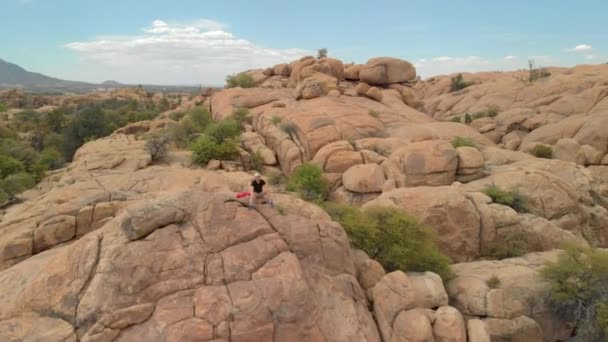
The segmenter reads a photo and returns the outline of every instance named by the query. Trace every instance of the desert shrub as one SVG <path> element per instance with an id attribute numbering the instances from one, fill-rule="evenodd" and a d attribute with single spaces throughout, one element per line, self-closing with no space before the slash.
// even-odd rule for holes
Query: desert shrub
<path id="1" fill-rule="evenodd" d="M 474 85 L 474 82 L 469 81 L 465 81 L 461 73 L 456 76 L 451 78 L 451 92 L 454 92 L 463 89 L 472 85 Z"/>
<path id="2" fill-rule="evenodd" d="M 264 165 L 264 161 L 262 155 L 259 150 L 257 151 L 251 155 L 251 166 L 252 166 L 254 170 L 260 171 L 263 169 Z"/>
<path id="3" fill-rule="evenodd" d="M 464 116 L 464 123 L 468 125 L 469 124 L 472 122 L 472 118 L 470 114 L 468 113 L 467 112 Z"/>
<path id="4" fill-rule="evenodd" d="M 575 327 L 575 334 L 579 341 L 605 341 L 608 336 L 608 253 L 603 250 L 572 245 L 567 245 L 564 251 L 555 262 L 549 262 L 540 270 L 540 277 L 549 285 L 548 303 L 554 313 L 563 320 L 572 323 Z"/>
<path id="5" fill-rule="evenodd" d="M 459 116 L 455 116 L 457 117 L 453 117 L 449 120 L 452 122 L 462 123 L 460 122 L 462 122 L 462 118 Z"/>
<path id="6" fill-rule="evenodd" d="M 379 117 L 379 113 L 377 111 L 370 109 L 369 111 L 369 115 L 375 118 L 378 118 Z"/>
<path id="7" fill-rule="evenodd" d="M 497 116 L 499 113 L 499 108 L 495 106 L 491 106 L 486 109 L 487 110 L 476 112 L 471 114 L 471 119 L 474 120 L 481 118 L 490 117 L 492 118 Z"/>
<path id="8" fill-rule="evenodd" d="M 40 154 L 37 163 L 43 165 L 43 167 L 37 167 L 40 169 L 48 170 L 52 170 L 60 168 L 65 164 L 65 160 L 61 154 L 57 149 L 51 147 L 43 150 Z"/>
<path id="9" fill-rule="evenodd" d="M 4 155 L 0 155 L 0 178 L 3 178 L 15 173 L 21 172 L 24 170 L 24 166 L 22 162 L 12 157 Z"/>
<path id="10" fill-rule="evenodd" d="M 4 112 L 8 110 L 8 106 L 5 104 L 1 102 L 0 103 L 0 113 Z"/>
<path id="11" fill-rule="evenodd" d="M 64 142 L 63 140 L 62 152 L 66 158 L 66 159 L 71 160 L 75 151 L 84 143 L 89 140 L 93 140 L 107 135 L 111 133 L 113 128 L 110 121 L 100 106 L 95 106 L 91 107 L 88 107 L 75 113 L 72 119 L 63 130 Z"/>
<path id="12" fill-rule="evenodd" d="M 146 144 L 145 146 L 150 154 L 153 161 L 159 160 L 163 158 L 166 154 L 168 150 L 170 139 L 167 134 L 159 133 L 149 135 L 147 138 Z"/>
<path id="13" fill-rule="evenodd" d="M 243 123 L 244 123 L 249 114 L 249 112 L 248 108 L 243 107 L 241 108 L 237 108 L 233 111 L 232 116 L 233 118 L 237 123 L 240 128 Z"/>
<path id="14" fill-rule="evenodd" d="M 282 184 L 286 182 L 287 178 L 283 173 L 276 171 L 278 172 L 273 172 L 268 176 L 268 180 L 269 184 L 273 185 L 277 185 Z"/>
<path id="15" fill-rule="evenodd" d="M 65 108 L 59 108 L 54 110 L 49 113 L 43 118 L 44 124 L 50 131 L 58 133 L 64 128 L 68 120 Z"/>
<path id="16" fill-rule="evenodd" d="M 189 110 L 185 113 L 185 117 L 187 117 L 193 122 L 194 128 L 197 132 L 202 132 L 212 121 L 212 116 L 210 112 L 204 107 L 200 106 L 196 106 Z"/>
<path id="17" fill-rule="evenodd" d="M 0 155 L 3 155 L 11 157 L 21 162 L 24 167 L 24 171 L 31 171 L 33 166 L 38 158 L 38 154 L 27 142 L 18 140 L 8 139 L 4 139 L 0 144 Z"/>
<path id="18" fill-rule="evenodd" d="M 236 121 L 230 119 L 212 123 L 208 125 L 204 132 L 208 136 L 212 138 L 219 144 L 221 144 L 228 140 L 236 138 L 240 134 L 240 130 L 239 126 Z"/>
<path id="19" fill-rule="evenodd" d="M 322 170 L 318 165 L 310 163 L 304 163 L 297 168 L 288 179 L 287 190 L 290 191 L 298 192 L 303 199 L 310 201 L 324 201 L 328 193 L 328 185 L 326 181 L 322 176 Z"/>
<path id="20" fill-rule="evenodd" d="M 193 155 L 193 162 L 200 165 L 206 165 L 211 159 L 226 160 L 232 160 L 239 156 L 239 152 L 236 143 L 232 140 L 227 140 L 221 143 L 211 137 L 206 135 L 202 135 L 197 140 L 192 143 L 191 148 Z"/>
<path id="21" fill-rule="evenodd" d="M 35 186 L 36 182 L 35 176 L 31 174 L 23 172 L 12 174 L 6 177 L 0 181 L 0 188 L 7 194 L 9 199 L 13 199 L 16 195 L 22 192 Z"/>
<path id="22" fill-rule="evenodd" d="M 539 144 L 540 145 L 537 145 L 528 152 L 538 158 L 552 159 L 553 155 L 552 149 L 551 146 Z"/>
<path id="23" fill-rule="evenodd" d="M 292 122 L 284 122 L 280 124 L 280 129 L 291 136 L 296 134 L 297 130 L 297 126 Z"/>
<path id="24" fill-rule="evenodd" d="M 431 271 L 437 273 L 445 280 L 451 278 L 452 273 L 449 267 L 450 259 L 440 252 L 436 244 L 436 237 L 433 231 L 417 222 L 413 217 L 398 209 L 385 207 L 374 207 L 363 210 L 355 207 L 330 203 L 325 206 L 330 216 L 344 227 L 354 247 L 364 250 L 370 257 L 379 261 L 389 272 L 394 270 L 411 271 Z"/>
<path id="25" fill-rule="evenodd" d="M 275 208 L 280 215 L 286 215 L 286 210 L 284 206 L 280 204 L 276 204 L 278 205 L 275 205 Z"/>
<path id="26" fill-rule="evenodd" d="M 10 199 L 9 195 L 3 190 L 0 187 L 0 207 L 4 206 Z"/>
<path id="27" fill-rule="evenodd" d="M 255 86 L 255 81 L 252 76 L 245 72 L 242 72 L 235 75 L 231 75 L 226 78 L 226 87 L 229 88 L 239 87 L 244 88 L 250 88 Z"/>
<path id="28" fill-rule="evenodd" d="M 496 276 L 493 276 L 487 280 L 486 281 L 486 285 L 491 289 L 496 289 L 500 287 L 501 283 L 501 282 L 500 278 Z"/>
<path id="29" fill-rule="evenodd" d="M 179 112 L 174 112 L 169 115 L 169 118 L 175 121 L 179 121 L 180 120 L 184 117 L 186 113 L 185 112 L 177 111 Z"/>
<path id="30" fill-rule="evenodd" d="M 326 48 L 320 48 L 322 49 L 318 49 L 317 54 L 317 59 L 323 58 L 327 57 L 328 53 L 328 49 Z"/>
<path id="31" fill-rule="evenodd" d="M 178 123 L 178 124 L 170 128 L 168 136 L 170 141 L 174 142 L 177 147 L 184 148 L 186 147 L 213 122 L 211 114 L 205 107 L 198 106 L 192 108 L 184 113 L 182 118 Z"/>
<path id="32" fill-rule="evenodd" d="M 281 122 L 282 121 L 281 117 L 277 116 L 273 116 L 271 119 L 271 123 L 275 126 L 278 126 Z"/>
<path id="33" fill-rule="evenodd" d="M 470 138 L 455 136 L 451 142 L 451 143 L 454 148 L 463 147 L 475 147 L 475 142 Z"/>
<path id="34" fill-rule="evenodd" d="M 523 213 L 528 212 L 527 203 L 527 199 L 517 191 L 505 191 L 494 185 L 492 185 L 484 190 L 484 193 L 491 198 L 494 203 L 506 205 L 512 208 L 518 212 Z"/>
<path id="35" fill-rule="evenodd" d="M 514 232 L 499 240 L 494 242 L 489 245 L 486 253 L 484 253 L 484 256 L 493 259 L 502 259 L 516 257 L 524 255 L 528 250 L 528 242 L 526 234 L 523 232 Z"/>

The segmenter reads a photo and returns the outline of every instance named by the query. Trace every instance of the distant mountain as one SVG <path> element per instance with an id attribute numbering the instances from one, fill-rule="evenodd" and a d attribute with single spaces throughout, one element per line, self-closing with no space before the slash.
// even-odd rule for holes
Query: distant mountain
<path id="1" fill-rule="evenodd" d="M 42 92 L 84 92 L 99 88 L 99 85 L 89 83 L 63 80 L 57 78 L 49 77 L 39 73 L 30 72 L 15 64 L 0 59 L 0 88 L 22 88 L 29 91 Z"/>
<path id="2" fill-rule="evenodd" d="M 47 76 L 42 74 L 28 71 L 18 65 L 0 59 L 0 89 L 5 88 L 21 88 L 30 92 L 49 92 L 53 93 L 57 92 L 64 93 L 83 93 L 99 89 L 119 88 L 130 86 L 114 81 L 106 81 L 100 84 L 96 84 L 84 82 L 64 80 Z M 143 85 L 144 89 L 151 92 L 166 91 L 182 91 L 187 92 L 196 91 L 201 88 L 197 86 L 174 86 L 152 85 Z"/>

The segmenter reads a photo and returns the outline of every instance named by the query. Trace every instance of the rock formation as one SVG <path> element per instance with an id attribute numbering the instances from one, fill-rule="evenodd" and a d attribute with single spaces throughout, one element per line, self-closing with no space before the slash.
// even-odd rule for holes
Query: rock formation
<path id="1" fill-rule="evenodd" d="M 543 299 L 547 289 L 537 275 L 542 264 L 558 257 L 563 242 L 608 248 L 608 83 L 608 66 L 583 66 L 570 69 L 550 68 L 550 76 L 529 83 L 522 72 L 463 74 L 475 84 L 452 93 L 450 76 L 417 81 L 415 68 L 406 61 L 381 56 L 360 65 L 345 65 L 337 59 L 308 57 L 264 69 L 246 71 L 258 86 L 209 92 L 185 101 L 153 120 L 134 123 L 81 147 L 68 167 L 50 174 L 34 189 L 22 194 L 22 202 L 6 208 L 0 217 L 0 340 L 91 341 L 408 341 L 554 341 L 569 338 L 573 328 L 554 316 Z M 280 210 L 263 207 L 250 211 L 233 194 L 246 190 L 251 177 L 238 162 L 212 160 L 206 168 L 192 167 L 189 152 L 173 150 L 160 162 L 155 162 L 140 135 L 177 125 L 171 115 L 198 105 L 206 106 L 216 120 L 230 117 L 235 109 L 248 108 L 246 131 L 240 135 L 241 154 L 259 154 L 263 165 L 288 175 L 306 161 L 319 165 L 332 190 L 330 200 L 369 207 L 386 206 L 402 209 L 437 233 L 439 248 L 452 258 L 455 277 L 446 283 L 436 274 L 386 270 L 363 252 L 351 249 L 345 230 L 318 207 L 287 194 L 273 194 Z M 518 258 L 481 261 L 496 245 L 514 236 L 525 236 L 527 254 Z M 493 186 L 526 198 L 526 208 L 514 208 L 495 202 L 485 192 Z M 551 146 L 554 160 L 538 158 L 528 152 L 538 145 Z M 468 123 L 449 122 L 450 118 L 483 112 Z M 126 90 L 103 96 L 130 98 L 144 95 Z M 61 105 L 63 101 L 90 101 L 85 97 L 46 101 L 42 105 Z"/>

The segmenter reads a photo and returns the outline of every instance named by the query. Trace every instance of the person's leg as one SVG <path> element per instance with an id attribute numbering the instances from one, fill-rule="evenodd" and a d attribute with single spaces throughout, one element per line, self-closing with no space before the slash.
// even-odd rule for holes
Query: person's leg
<path id="1" fill-rule="evenodd" d="M 253 207 L 254 205 L 254 204 L 256 197 L 256 193 L 254 192 L 252 192 L 249 198 L 249 207 Z"/>

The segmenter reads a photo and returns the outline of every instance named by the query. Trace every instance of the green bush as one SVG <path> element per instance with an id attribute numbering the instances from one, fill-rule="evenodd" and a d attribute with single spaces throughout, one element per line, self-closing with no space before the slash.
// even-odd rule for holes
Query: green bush
<path id="1" fill-rule="evenodd" d="M 0 113 L 4 112 L 8 110 L 8 106 L 1 102 L 0 103 Z"/>
<path id="2" fill-rule="evenodd" d="M 9 195 L 2 189 L 0 187 L 0 207 L 4 206 L 10 199 Z"/>
<path id="3" fill-rule="evenodd" d="M 0 181 L 0 188 L 8 195 L 9 199 L 13 199 L 16 195 L 22 192 L 35 186 L 36 182 L 35 176 L 31 174 L 23 172 L 12 174 Z"/>
<path id="4" fill-rule="evenodd" d="M 568 245 L 556 262 L 549 262 L 540 270 L 540 276 L 549 286 L 548 303 L 554 313 L 561 319 L 574 325 L 576 337 L 582 341 L 605 341 L 608 336 L 608 253 L 603 250 L 580 246 Z"/>
<path id="5" fill-rule="evenodd" d="M 213 121 L 211 113 L 204 107 L 200 106 L 196 106 L 189 110 L 185 113 L 185 117 L 190 119 L 196 132 L 200 132 L 204 131 L 207 126 Z"/>
<path id="6" fill-rule="evenodd" d="M 475 147 L 475 143 L 472 139 L 458 136 L 455 136 L 451 142 L 451 143 L 454 148 L 463 147 Z"/>
<path id="7" fill-rule="evenodd" d="M 420 272 L 425 271 L 431 271 L 437 273 L 445 280 L 452 278 L 452 273 L 449 267 L 450 259 L 439 251 L 436 244 L 436 237 L 433 231 L 423 226 L 410 216 L 398 209 L 385 207 L 372 207 L 364 210 L 350 206 L 327 203 L 326 209 L 330 216 L 344 227 L 354 247 L 365 251 L 370 257 L 379 261 L 389 272 L 396 270 Z"/>
<path id="8" fill-rule="evenodd" d="M 179 111 L 177 112 L 171 112 L 173 113 L 169 114 L 169 118 L 175 121 L 179 121 L 180 120 L 184 117 L 186 113 L 184 112 Z"/>
<path id="9" fill-rule="evenodd" d="M 227 140 L 221 143 L 211 137 L 206 135 L 202 135 L 190 146 L 193 153 L 193 162 L 200 165 L 206 165 L 211 159 L 224 160 L 233 160 L 239 156 L 238 148 L 235 142 L 231 140 Z"/>
<path id="10" fill-rule="evenodd" d="M 501 189 L 494 185 L 492 185 L 484 190 L 484 193 L 491 198 L 494 203 L 506 205 L 512 208 L 518 212 L 523 213 L 528 212 L 527 199 L 517 191 L 509 192 Z"/>
<path id="11" fill-rule="evenodd" d="M 326 48 L 322 48 L 317 51 L 317 59 L 323 58 L 327 57 L 328 51 L 328 49 Z"/>
<path id="12" fill-rule="evenodd" d="M 0 144 L 0 155 L 9 156 L 21 162 L 24 167 L 24 171 L 31 171 L 34 165 L 38 158 L 38 153 L 25 141 L 16 140 L 10 139 L 4 139 Z"/>
<path id="13" fill-rule="evenodd" d="M 255 87 L 255 81 L 252 76 L 245 72 L 241 72 L 241 73 L 235 75 L 231 75 L 226 78 L 226 87 L 229 88 L 239 87 L 244 88 L 250 88 Z"/>
<path id="14" fill-rule="evenodd" d="M 551 146 L 539 144 L 540 145 L 537 145 L 528 152 L 538 158 L 552 159 L 553 155 L 552 149 Z"/>
<path id="15" fill-rule="evenodd" d="M 490 117 L 492 118 L 498 116 L 499 112 L 500 111 L 498 107 L 494 106 L 491 106 L 486 109 L 487 110 L 476 112 L 472 114 L 471 115 L 471 119 L 474 120 L 481 118 Z"/>
<path id="16" fill-rule="evenodd" d="M 271 119 L 272 124 L 275 126 L 279 125 L 280 124 L 282 120 L 281 117 L 277 116 L 273 116 Z"/>
<path id="17" fill-rule="evenodd" d="M 514 232 L 501 239 L 491 244 L 488 248 L 487 252 L 484 256 L 494 259 L 502 259 L 522 256 L 523 255 L 528 252 L 528 242 L 526 234 L 523 232 Z"/>
<path id="18" fill-rule="evenodd" d="M 50 147 L 52 148 L 47 148 L 42 151 L 39 156 L 37 163 L 42 164 L 44 170 L 52 170 L 60 168 L 65 164 L 65 160 L 61 154 L 57 149 Z"/>
<path id="19" fill-rule="evenodd" d="M 317 202 L 325 200 L 328 193 L 328 185 L 326 181 L 322 176 L 322 170 L 318 165 L 310 163 L 304 163 L 298 167 L 288 179 L 287 190 L 290 191 L 298 192 L 303 199 L 310 201 L 317 201 Z"/>
<path id="20" fill-rule="evenodd" d="M 467 112 L 464 116 L 464 123 L 468 125 L 469 124 L 472 122 L 472 118 L 470 114 L 468 113 Z"/>
<path id="21" fill-rule="evenodd" d="M 237 108 L 233 111 L 232 116 L 233 118 L 237 123 L 240 128 L 242 125 L 246 120 L 249 115 L 249 109 L 247 108 Z"/>
<path id="22" fill-rule="evenodd" d="M 24 166 L 22 162 L 12 157 L 4 155 L 0 155 L 0 179 L 12 174 L 24 171 Z"/>
<path id="23" fill-rule="evenodd" d="M 162 133 L 151 134 L 151 135 L 147 137 L 146 148 L 149 152 L 153 161 L 159 160 L 165 157 L 167 153 L 169 145 L 170 140 L 169 135 Z"/>
<path id="24" fill-rule="evenodd" d="M 215 122 L 207 126 L 204 133 L 215 140 L 219 144 L 221 144 L 228 140 L 233 139 L 239 136 L 240 132 L 240 128 L 236 121 L 229 119 L 224 121 Z"/>
<path id="25" fill-rule="evenodd" d="M 451 78 L 451 92 L 454 92 L 465 88 L 475 84 L 474 82 L 466 81 L 464 79 L 461 73 L 456 76 Z"/>
<path id="26" fill-rule="evenodd" d="M 251 155 L 251 164 L 254 170 L 259 171 L 261 172 L 264 166 L 264 161 L 262 155 L 259 150 L 257 151 Z"/>
<path id="27" fill-rule="evenodd" d="M 379 113 L 377 111 L 370 109 L 369 111 L 369 115 L 375 118 L 378 118 L 379 117 Z"/>
<path id="28" fill-rule="evenodd" d="M 450 120 L 451 122 L 455 122 L 460 123 L 462 122 L 462 118 L 459 116 L 454 116 L 456 117 L 452 117 Z"/>
<path id="29" fill-rule="evenodd" d="M 501 282 L 500 278 L 496 276 L 493 276 L 486 281 L 486 285 L 491 289 L 497 289 L 501 286 Z"/>

